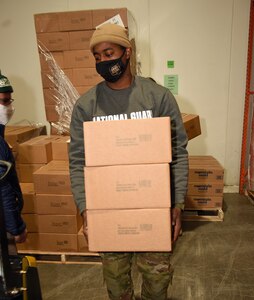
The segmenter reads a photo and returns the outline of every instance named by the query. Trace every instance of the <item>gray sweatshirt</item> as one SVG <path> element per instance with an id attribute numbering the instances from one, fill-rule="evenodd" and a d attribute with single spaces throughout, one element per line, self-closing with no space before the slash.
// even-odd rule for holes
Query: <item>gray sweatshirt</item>
<path id="1" fill-rule="evenodd" d="M 169 90 L 155 83 L 152 79 L 135 76 L 134 80 L 130 87 L 120 90 L 112 90 L 107 86 L 105 81 L 101 82 L 79 98 L 74 107 L 70 127 L 70 134 L 71 138 L 69 151 L 70 173 L 71 183 L 73 195 L 78 208 L 81 214 L 85 210 L 86 206 L 84 180 L 84 172 L 85 160 L 83 130 L 83 122 L 90 121 L 101 121 L 144 118 L 149 118 L 169 116 L 171 121 L 172 162 L 170 163 L 171 177 L 171 195 L 172 207 L 177 206 L 182 208 L 187 190 L 188 172 L 188 153 L 186 149 L 188 140 L 182 120 L 181 113 L 174 97 Z"/>

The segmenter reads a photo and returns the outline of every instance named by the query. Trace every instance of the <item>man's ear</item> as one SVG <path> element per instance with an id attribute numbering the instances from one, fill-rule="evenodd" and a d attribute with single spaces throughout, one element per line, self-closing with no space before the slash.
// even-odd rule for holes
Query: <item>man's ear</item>
<path id="1" fill-rule="evenodd" d="M 132 52 L 132 48 L 126 48 L 126 56 L 128 60 L 131 56 Z"/>

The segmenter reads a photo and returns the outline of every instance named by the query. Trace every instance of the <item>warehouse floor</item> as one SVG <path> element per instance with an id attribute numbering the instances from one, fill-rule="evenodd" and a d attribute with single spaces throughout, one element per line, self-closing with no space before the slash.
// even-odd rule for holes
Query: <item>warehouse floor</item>
<path id="1" fill-rule="evenodd" d="M 224 198 L 224 222 L 218 222 L 189 222 L 183 222 L 183 234 L 178 240 L 172 256 L 172 262 L 175 268 L 173 283 L 168 292 L 168 298 L 175 300 L 208 300 L 212 299 L 227 300 L 254 299 L 254 207 L 248 198 L 235 193 L 225 193 Z M 88 262 L 84 264 L 64 264 L 42 263 L 38 262 L 38 267 L 41 285 L 43 300 L 101 300 L 108 299 L 105 286 L 103 285 L 102 270 L 99 259 L 95 257 L 96 262 Z M 139 296 L 140 276 L 134 269 L 133 276 L 136 293 Z"/>

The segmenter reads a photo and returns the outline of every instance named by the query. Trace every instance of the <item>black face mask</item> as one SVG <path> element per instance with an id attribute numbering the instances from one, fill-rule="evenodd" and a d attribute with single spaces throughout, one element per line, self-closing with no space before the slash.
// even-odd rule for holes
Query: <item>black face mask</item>
<path id="1" fill-rule="evenodd" d="M 108 82 L 115 82 L 119 79 L 120 79 L 123 74 L 125 71 L 129 62 L 129 58 L 126 62 L 126 64 L 125 65 L 122 61 L 122 58 L 125 53 L 125 49 L 124 51 L 120 58 L 112 60 L 100 62 L 96 64 L 96 69 L 99 74 Z"/>

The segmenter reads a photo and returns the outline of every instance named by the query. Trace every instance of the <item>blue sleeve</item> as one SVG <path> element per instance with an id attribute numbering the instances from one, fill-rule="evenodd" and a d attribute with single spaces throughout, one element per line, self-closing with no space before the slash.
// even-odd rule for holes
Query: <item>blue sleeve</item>
<path id="1" fill-rule="evenodd" d="M 1 198 L 2 204 L 5 220 L 6 230 L 13 235 L 18 235 L 22 233 L 26 227 L 26 225 L 22 219 L 21 215 L 21 211 L 23 206 L 23 200 L 21 191 L 20 187 L 15 168 L 15 164 L 13 156 L 9 147 L 2 137 L 0 137 L 0 160 L 8 161 L 12 163 L 13 167 L 9 173 L 5 178 L 6 179 L 1 180 L 0 187 Z M 0 165 L 0 177 L 5 173 L 5 168 Z"/>

